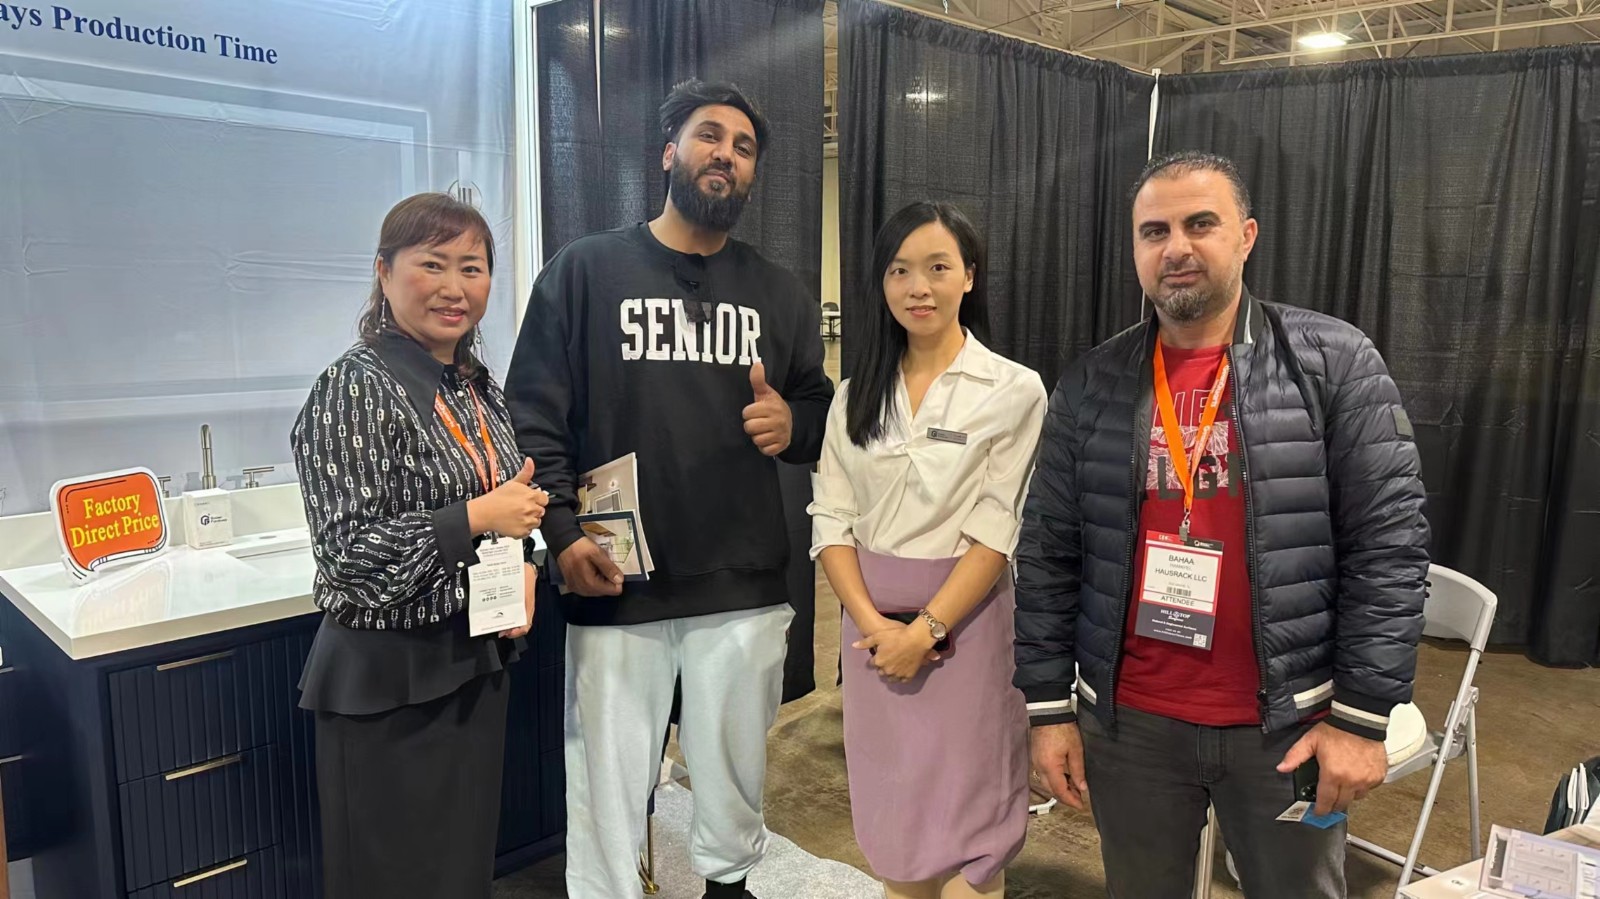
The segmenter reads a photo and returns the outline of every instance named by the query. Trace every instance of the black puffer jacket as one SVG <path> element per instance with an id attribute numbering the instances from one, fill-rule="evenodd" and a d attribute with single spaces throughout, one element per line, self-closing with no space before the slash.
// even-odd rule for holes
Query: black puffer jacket
<path id="1" fill-rule="evenodd" d="M 1331 706 L 1330 723 L 1366 737 L 1382 739 L 1392 707 L 1410 700 L 1429 558 L 1418 452 L 1398 392 L 1373 344 L 1353 325 L 1306 310 L 1260 302 L 1245 292 L 1230 353 L 1234 373 L 1233 419 L 1239 429 L 1256 649 L 1263 687 L 1258 695 L 1264 731 L 1279 731 Z M 1052 395 L 1017 549 L 1016 684 L 1025 692 L 1033 725 L 1075 720 L 1076 709 L 1086 708 L 1112 729 L 1143 482 L 1148 459 L 1153 387 L 1151 349 L 1157 333 L 1153 319 L 1096 347 L 1067 370 Z"/>

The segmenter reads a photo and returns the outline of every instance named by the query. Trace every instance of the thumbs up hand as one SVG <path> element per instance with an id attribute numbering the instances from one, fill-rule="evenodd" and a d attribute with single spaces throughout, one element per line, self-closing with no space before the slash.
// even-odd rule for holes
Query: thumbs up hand
<path id="1" fill-rule="evenodd" d="M 754 401 L 743 409 L 744 429 L 755 445 L 765 456 L 775 456 L 787 449 L 791 441 L 793 420 L 791 410 L 780 394 L 768 384 L 763 363 L 757 361 L 750 369 L 750 381 Z"/>
<path id="2" fill-rule="evenodd" d="M 540 527 L 550 496 L 532 485 L 536 467 L 531 459 L 526 459 L 516 475 L 489 493 L 467 502 L 469 527 L 474 535 L 494 532 L 511 538 L 524 538 Z"/>

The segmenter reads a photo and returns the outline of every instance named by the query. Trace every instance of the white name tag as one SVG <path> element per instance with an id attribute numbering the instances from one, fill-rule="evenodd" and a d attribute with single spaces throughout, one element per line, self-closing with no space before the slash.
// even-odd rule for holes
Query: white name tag
<path id="1" fill-rule="evenodd" d="M 479 636 L 527 626 L 524 540 L 501 537 L 497 540 L 485 539 L 477 546 L 478 564 L 469 568 L 469 632 L 471 636 Z"/>
<path id="2" fill-rule="evenodd" d="M 1275 819 L 1280 822 L 1301 822 L 1305 816 L 1313 808 L 1312 803 L 1304 801 L 1296 801 Z"/>
<path id="3" fill-rule="evenodd" d="M 1140 635 L 1209 651 L 1214 630 L 1223 547 L 1220 542 L 1191 539 L 1186 541 L 1176 535 L 1149 533 L 1146 539 L 1146 560 L 1135 631 Z"/>

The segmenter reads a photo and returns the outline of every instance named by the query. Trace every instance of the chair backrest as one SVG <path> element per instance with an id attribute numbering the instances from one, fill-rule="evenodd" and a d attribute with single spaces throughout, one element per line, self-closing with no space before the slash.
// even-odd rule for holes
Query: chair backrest
<path id="1" fill-rule="evenodd" d="M 1428 587 L 1424 613 L 1425 620 L 1424 633 L 1428 636 L 1462 640 L 1481 652 L 1485 648 L 1497 606 L 1497 596 L 1482 584 L 1459 572 L 1437 565 L 1431 565 L 1428 574 Z"/>

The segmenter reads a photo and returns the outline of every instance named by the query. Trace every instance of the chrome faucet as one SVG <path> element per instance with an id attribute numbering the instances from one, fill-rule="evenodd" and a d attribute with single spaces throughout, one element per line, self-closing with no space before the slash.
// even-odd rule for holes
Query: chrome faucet
<path id="1" fill-rule="evenodd" d="M 201 440 L 203 469 L 201 483 L 201 489 L 214 489 L 217 485 L 217 480 L 214 473 L 211 429 L 209 425 L 204 423 L 201 427 Z"/>

